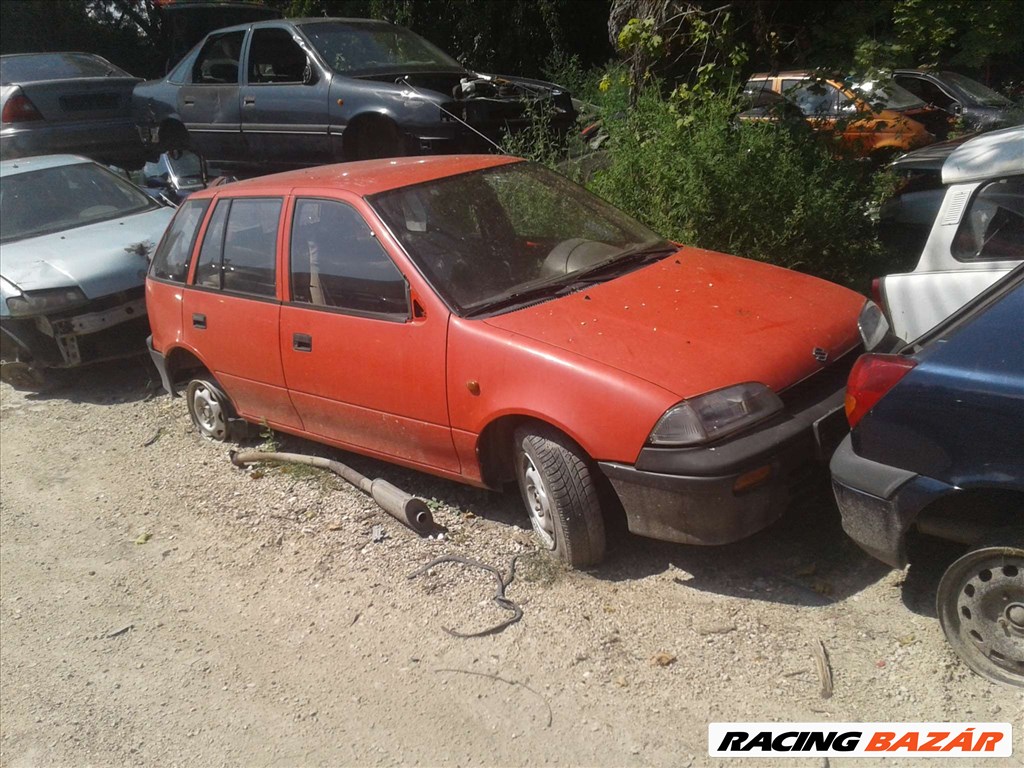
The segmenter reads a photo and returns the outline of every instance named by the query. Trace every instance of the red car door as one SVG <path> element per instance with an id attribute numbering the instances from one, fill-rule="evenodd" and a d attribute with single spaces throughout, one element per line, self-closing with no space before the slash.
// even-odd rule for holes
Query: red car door
<path id="1" fill-rule="evenodd" d="M 281 308 L 275 278 L 283 198 L 223 198 L 219 200 L 207 227 L 197 262 L 192 285 L 183 294 L 183 322 L 185 343 L 199 352 L 242 416 L 256 422 L 266 421 L 271 426 L 301 429 L 302 423 L 292 405 L 285 387 L 278 337 Z"/>
<path id="2" fill-rule="evenodd" d="M 306 431 L 355 449 L 408 463 L 458 473 L 460 466 L 452 440 L 446 396 L 445 361 L 448 312 L 412 304 L 407 281 L 362 215 L 353 205 L 334 199 L 299 197 L 294 202 L 289 248 L 289 299 L 281 308 L 280 344 L 286 382 Z"/>

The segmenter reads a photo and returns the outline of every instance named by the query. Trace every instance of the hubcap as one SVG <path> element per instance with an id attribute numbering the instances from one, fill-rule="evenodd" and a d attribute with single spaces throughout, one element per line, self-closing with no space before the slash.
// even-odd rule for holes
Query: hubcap
<path id="1" fill-rule="evenodd" d="M 192 397 L 193 410 L 197 424 L 203 433 L 218 440 L 223 439 L 226 434 L 226 425 L 223 410 L 216 396 L 208 387 L 200 385 L 196 387 Z"/>
<path id="2" fill-rule="evenodd" d="M 950 567 L 940 587 L 940 614 L 947 637 L 958 652 L 972 668 L 991 678 L 995 672 L 1002 679 L 1008 677 L 1019 684 L 1024 681 L 1024 556 L 1006 548 L 993 548 L 969 554 Z"/>
<path id="3" fill-rule="evenodd" d="M 524 495 L 533 528 L 544 547 L 550 550 L 555 549 L 554 529 L 551 501 L 542 477 L 529 455 L 523 454 L 523 464 Z"/>

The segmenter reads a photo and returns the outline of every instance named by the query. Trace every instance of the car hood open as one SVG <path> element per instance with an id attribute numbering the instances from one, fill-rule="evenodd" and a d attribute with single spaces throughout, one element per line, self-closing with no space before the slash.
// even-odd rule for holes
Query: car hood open
<path id="1" fill-rule="evenodd" d="M 556 347 L 642 378 L 683 398 L 741 382 L 759 381 L 778 392 L 816 372 L 860 343 L 857 319 L 866 298 L 853 291 L 814 277 L 754 261 L 698 249 L 685 248 L 673 255 L 626 275 L 567 296 L 486 319 L 487 324 Z M 824 365 L 815 356 L 815 347 L 829 354 Z"/>
<path id="2" fill-rule="evenodd" d="M 78 286 L 90 300 L 143 285 L 150 258 L 174 212 L 172 208 L 161 208 L 146 212 L 9 243 L 3 245 L 2 276 L 23 291 Z"/>

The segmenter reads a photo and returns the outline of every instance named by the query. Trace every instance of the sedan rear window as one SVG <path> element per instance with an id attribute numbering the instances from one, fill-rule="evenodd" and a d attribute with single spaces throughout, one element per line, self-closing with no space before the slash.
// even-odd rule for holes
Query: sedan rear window
<path id="1" fill-rule="evenodd" d="M 95 163 L 78 163 L 5 176 L 0 191 L 0 216 L 3 226 L 0 242 L 8 242 L 88 225 L 157 208 L 157 204 L 136 187 Z"/>
<path id="2" fill-rule="evenodd" d="M 55 53 L 51 54 L 30 54 L 4 57 L 0 57 L 0 84 L 4 85 L 49 80 L 104 77 L 132 77 L 128 73 L 98 56 L 82 53 Z"/>

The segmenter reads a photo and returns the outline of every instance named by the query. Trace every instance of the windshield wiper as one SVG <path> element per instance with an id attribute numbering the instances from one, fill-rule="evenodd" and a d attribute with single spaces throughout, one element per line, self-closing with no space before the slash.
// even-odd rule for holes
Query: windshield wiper
<path id="1" fill-rule="evenodd" d="M 532 286 L 502 294 L 479 305 L 470 307 L 465 310 L 465 316 L 471 317 L 527 303 L 533 300 L 543 298 L 555 298 L 570 294 L 586 286 L 609 279 L 613 275 L 627 268 L 642 263 L 655 260 L 666 254 L 675 252 L 677 248 L 670 244 L 651 246 L 643 246 L 623 251 L 586 269 L 563 275 Z"/>

